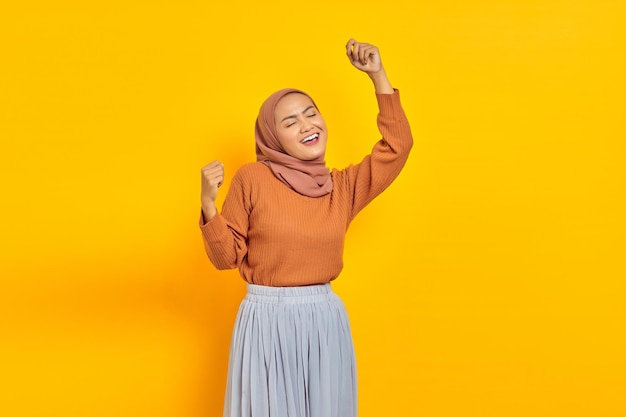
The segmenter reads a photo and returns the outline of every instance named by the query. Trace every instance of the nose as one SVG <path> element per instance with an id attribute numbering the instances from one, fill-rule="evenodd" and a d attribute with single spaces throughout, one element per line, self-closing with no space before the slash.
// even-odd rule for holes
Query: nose
<path id="1" fill-rule="evenodd" d="M 302 122 L 301 125 L 301 130 L 302 132 L 306 132 L 312 129 L 314 126 L 309 119 L 305 117 Z"/>

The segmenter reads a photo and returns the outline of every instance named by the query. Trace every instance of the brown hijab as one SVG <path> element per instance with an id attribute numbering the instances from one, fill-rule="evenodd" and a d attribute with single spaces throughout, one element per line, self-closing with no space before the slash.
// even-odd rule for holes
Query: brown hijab
<path id="1" fill-rule="evenodd" d="M 278 91 L 271 95 L 261 106 L 255 127 L 256 148 L 257 160 L 266 164 L 278 179 L 300 194 L 311 197 L 319 197 L 331 193 L 333 186 L 329 170 L 325 165 L 323 155 L 311 161 L 304 161 L 287 154 L 280 144 L 277 137 L 274 116 L 276 105 L 281 98 L 290 93 L 298 93 L 303 94 L 312 99 L 309 95 L 297 89 L 287 88 Z"/>

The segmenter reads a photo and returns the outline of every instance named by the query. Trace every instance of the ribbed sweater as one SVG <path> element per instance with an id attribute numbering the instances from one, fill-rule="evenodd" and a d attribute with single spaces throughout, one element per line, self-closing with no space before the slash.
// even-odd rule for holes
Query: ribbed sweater
<path id="1" fill-rule="evenodd" d="M 238 268 L 243 279 L 248 283 L 270 286 L 299 286 L 327 283 L 337 278 L 343 267 L 343 250 L 346 231 L 356 214 L 392 183 L 404 166 L 413 143 L 409 124 L 401 105 L 398 90 L 391 94 L 376 94 L 379 109 L 377 124 L 382 137 L 373 147 L 372 152 L 359 163 L 341 170 L 331 169 L 333 188 L 331 193 L 321 197 L 309 197 L 299 194 L 277 179 L 266 165 L 260 162 L 243 165 L 234 175 L 221 212 L 205 223 L 201 216 L 200 225 L 207 255 L 217 269 Z"/>

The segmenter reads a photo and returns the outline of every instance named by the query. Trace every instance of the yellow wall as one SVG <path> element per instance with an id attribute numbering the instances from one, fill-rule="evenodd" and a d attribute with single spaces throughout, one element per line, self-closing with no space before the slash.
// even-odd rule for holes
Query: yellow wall
<path id="1" fill-rule="evenodd" d="M 254 159 L 252 127 L 260 101 L 277 88 L 294 85 L 311 93 L 321 107 L 330 129 L 329 165 L 339 167 L 360 160 L 376 139 L 375 103 L 367 77 L 350 67 L 342 48 L 349 37 L 378 44 L 392 82 L 399 88 L 417 141 L 407 167 L 397 182 L 357 218 L 348 235 L 344 273 L 334 286 L 349 307 L 358 357 L 361 416 L 487 416 L 614 417 L 626 415 L 625 206 L 625 2 L 617 0 L 515 0 L 251 2 L 14 2 L 0 11 L 0 183 L 1 203 L 0 294 L 0 416 L 91 416 L 220 416 L 231 327 L 244 287 L 236 272 L 216 272 L 205 257 L 198 228 L 200 167 L 215 158 L 224 161 L 231 176 L 238 166 Z"/>

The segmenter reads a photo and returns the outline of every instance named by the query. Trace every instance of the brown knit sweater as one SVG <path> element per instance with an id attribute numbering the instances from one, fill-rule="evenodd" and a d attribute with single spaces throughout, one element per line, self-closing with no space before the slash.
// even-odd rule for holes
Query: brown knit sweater
<path id="1" fill-rule="evenodd" d="M 200 224 L 206 251 L 212 263 L 219 269 L 239 268 L 242 278 L 249 283 L 270 286 L 297 286 L 327 283 L 338 276 L 343 266 L 342 257 L 345 233 L 355 215 L 392 183 L 404 166 L 413 142 L 409 125 L 401 105 L 398 90 L 393 94 L 376 94 L 379 110 L 377 122 L 383 138 L 374 145 L 372 152 L 359 163 L 340 170 L 332 169 L 333 191 L 325 196 L 314 198 L 298 194 L 276 178 L 265 164 L 258 162 L 244 165 L 235 173 L 221 212 L 204 225 L 201 217 Z"/>

